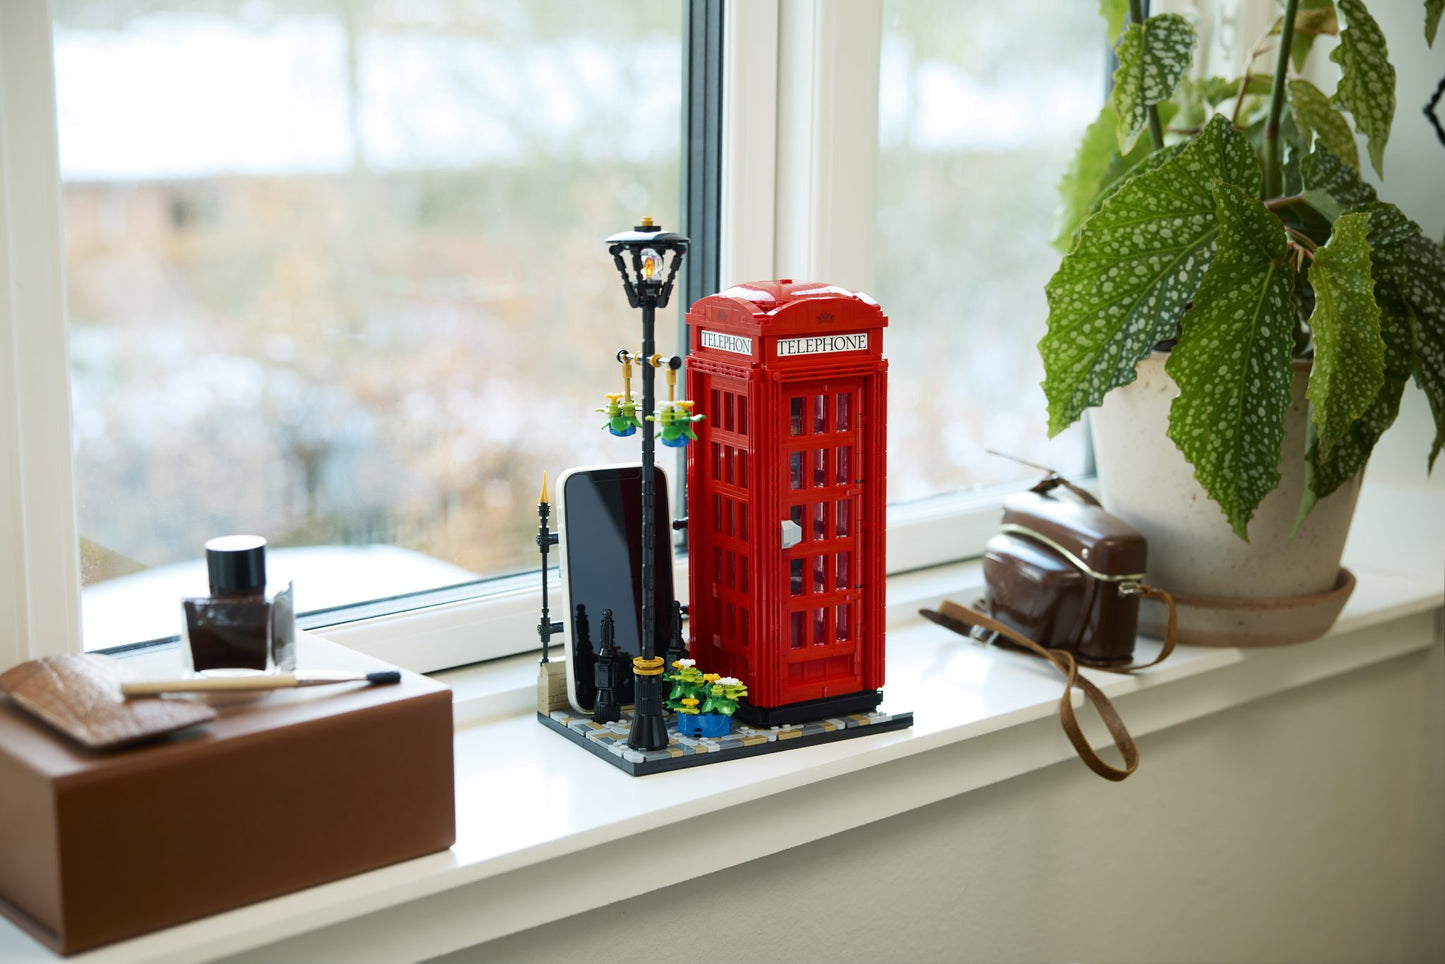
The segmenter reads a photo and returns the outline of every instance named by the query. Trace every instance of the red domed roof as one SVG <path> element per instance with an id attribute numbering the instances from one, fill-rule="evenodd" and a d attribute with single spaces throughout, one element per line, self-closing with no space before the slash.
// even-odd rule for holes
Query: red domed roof
<path id="1" fill-rule="evenodd" d="M 751 282 L 732 286 L 718 293 L 717 297 L 733 298 L 750 303 L 757 312 L 767 314 L 787 305 L 820 298 L 847 298 L 876 309 L 879 304 L 867 294 L 835 285 L 811 282 L 796 282 L 791 279 Z"/>

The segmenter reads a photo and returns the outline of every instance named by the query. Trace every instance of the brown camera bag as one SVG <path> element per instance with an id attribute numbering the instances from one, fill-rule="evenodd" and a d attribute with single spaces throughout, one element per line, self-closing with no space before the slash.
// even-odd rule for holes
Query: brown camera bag
<path id="1" fill-rule="evenodd" d="M 1138 749 L 1111 702 L 1092 682 L 1078 673 L 1079 664 L 1114 672 L 1128 672 L 1161 663 L 1175 648 L 1176 608 L 1169 593 L 1145 584 L 1146 542 L 1137 530 L 1106 512 L 1090 494 L 1053 473 L 1030 490 L 1007 497 L 1001 531 L 988 542 L 984 558 L 985 597 L 971 608 L 945 600 L 936 611 L 922 611 L 927 618 L 976 639 L 1025 650 L 1050 662 L 1064 674 L 1067 683 L 1060 705 L 1061 722 L 1070 741 L 1089 768 L 1106 779 L 1123 780 L 1138 767 Z M 1140 597 L 1158 599 L 1168 607 L 1168 625 L 1160 654 L 1147 664 L 1131 664 Z M 1081 731 L 1072 704 L 1072 689 L 1076 683 L 1095 707 L 1124 759 L 1123 769 L 1102 760 Z M 1074 498 L 1059 498 L 1059 488 L 1072 494 Z"/>

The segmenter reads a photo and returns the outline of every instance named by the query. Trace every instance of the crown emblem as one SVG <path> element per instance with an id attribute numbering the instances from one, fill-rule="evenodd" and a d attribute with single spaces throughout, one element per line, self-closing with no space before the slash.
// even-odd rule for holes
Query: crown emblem
<path id="1" fill-rule="evenodd" d="M 831 324 L 835 319 L 834 313 L 828 312 L 822 312 L 817 317 L 818 322 L 824 324 Z"/>

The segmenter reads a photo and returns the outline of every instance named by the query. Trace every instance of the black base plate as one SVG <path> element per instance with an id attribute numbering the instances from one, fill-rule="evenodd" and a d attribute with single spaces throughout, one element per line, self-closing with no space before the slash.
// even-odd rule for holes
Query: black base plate
<path id="1" fill-rule="evenodd" d="M 637 751 L 626 746 L 633 708 L 626 707 L 620 720 L 614 723 L 598 724 L 570 709 L 554 711 L 550 716 L 538 712 L 538 721 L 606 761 L 633 776 L 680 769 L 911 727 L 913 723 L 913 712 L 893 714 L 858 713 L 763 729 L 735 722 L 731 734 L 714 739 L 680 737 L 670 719 L 668 729 L 669 745 L 661 750 Z"/>

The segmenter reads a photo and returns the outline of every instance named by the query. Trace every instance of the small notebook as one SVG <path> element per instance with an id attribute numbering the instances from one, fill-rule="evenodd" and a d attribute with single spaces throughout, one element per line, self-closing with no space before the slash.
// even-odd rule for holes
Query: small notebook
<path id="1" fill-rule="evenodd" d="M 94 750 L 109 750 L 156 738 L 215 718 L 216 710 L 205 703 L 185 699 L 141 698 L 123 699 L 119 683 L 130 675 L 119 661 L 99 654 L 51 656 L 23 663 L 0 674 L 0 687 L 22 708 L 84 746 Z"/>

